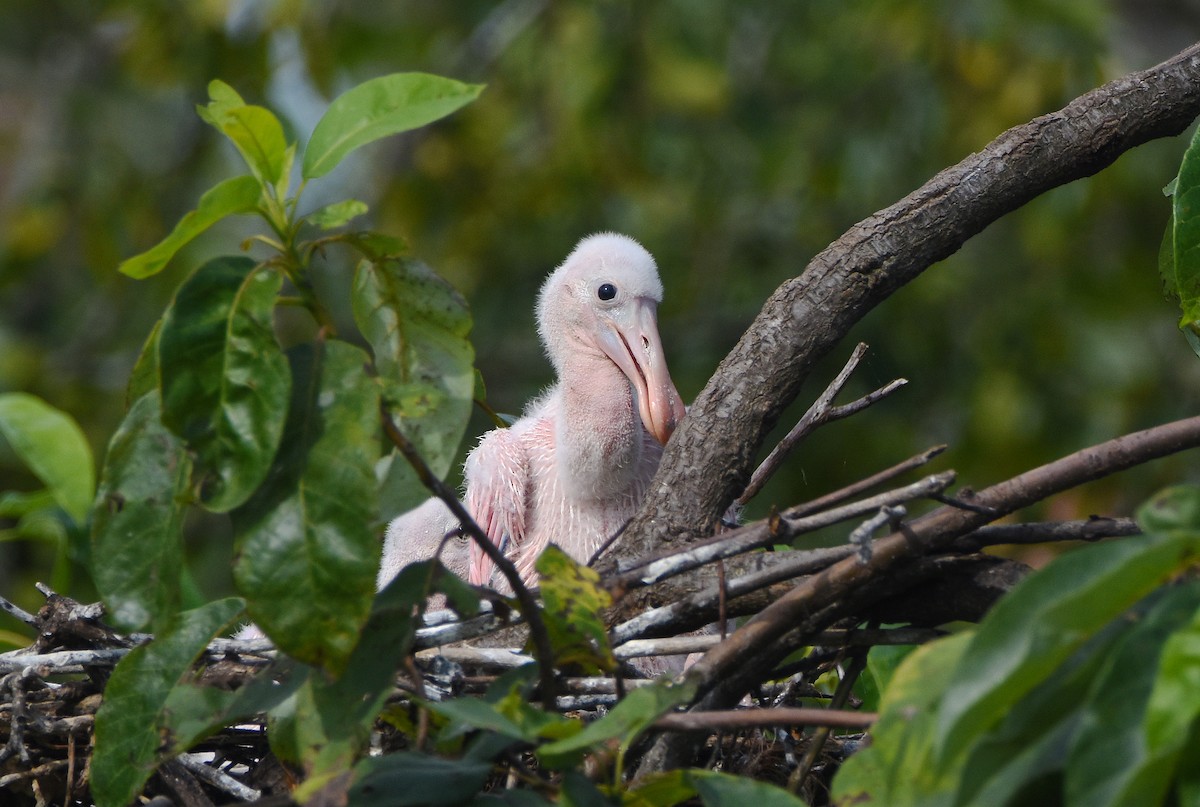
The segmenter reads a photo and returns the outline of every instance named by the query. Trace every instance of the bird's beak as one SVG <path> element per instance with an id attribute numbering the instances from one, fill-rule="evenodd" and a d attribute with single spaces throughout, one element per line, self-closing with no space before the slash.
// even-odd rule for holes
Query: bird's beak
<path id="1" fill-rule="evenodd" d="M 600 346 L 628 378 L 635 392 L 640 416 L 645 427 L 660 443 L 665 444 L 686 411 L 669 374 L 657 328 L 656 303 L 648 298 L 638 298 L 630 301 L 601 326 Z"/>

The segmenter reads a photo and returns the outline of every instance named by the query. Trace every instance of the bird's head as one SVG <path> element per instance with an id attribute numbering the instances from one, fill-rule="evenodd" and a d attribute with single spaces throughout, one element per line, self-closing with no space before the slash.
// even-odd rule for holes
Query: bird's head
<path id="1" fill-rule="evenodd" d="M 685 411 L 667 367 L 657 327 L 656 310 L 664 292 L 653 257 L 635 241 L 623 235 L 604 233 L 585 238 L 543 284 L 537 307 L 538 329 L 548 354 L 560 376 L 576 356 L 602 353 L 626 375 L 635 393 L 639 415 L 647 430 L 661 443 L 665 443 Z"/>

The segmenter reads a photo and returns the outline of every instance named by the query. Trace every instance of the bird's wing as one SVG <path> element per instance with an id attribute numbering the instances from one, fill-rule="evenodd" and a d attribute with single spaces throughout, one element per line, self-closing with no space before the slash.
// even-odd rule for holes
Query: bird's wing
<path id="1" fill-rule="evenodd" d="M 496 429 L 486 435 L 468 457 L 465 465 L 466 505 L 469 512 L 491 541 L 510 557 L 525 537 L 526 510 L 529 499 L 530 471 L 527 453 L 517 429 Z M 469 581 L 477 586 L 490 584 L 493 565 L 480 548 L 472 543 Z"/>

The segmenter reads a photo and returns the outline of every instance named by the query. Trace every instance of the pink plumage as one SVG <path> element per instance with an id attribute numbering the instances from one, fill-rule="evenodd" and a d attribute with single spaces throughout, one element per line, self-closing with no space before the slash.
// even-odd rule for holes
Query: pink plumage
<path id="1" fill-rule="evenodd" d="M 524 416 L 509 428 L 488 432 L 468 457 L 465 468 L 466 507 L 491 540 L 515 562 L 524 580 L 533 581 L 536 557 L 552 541 L 583 562 L 635 512 L 658 465 L 663 446 L 685 411 L 667 369 L 657 328 L 656 311 L 663 290 L 652 256 L 632 239 L 607 232 L 585 238 L 543 284 L 537 307 L 538 331 L 557 376 L 557 382 L 528 406 Z M 408 562 L 433 555 L 444 534 L 458 526 L 443 504 L 432 500 L 389 524 L 379 582 L 382 587 Z M 494 583 L 492 565 L 479 548 L 471 545 L 468 569 L 461 551 L 450 559 L 449 568 L 478 584 Z"/>

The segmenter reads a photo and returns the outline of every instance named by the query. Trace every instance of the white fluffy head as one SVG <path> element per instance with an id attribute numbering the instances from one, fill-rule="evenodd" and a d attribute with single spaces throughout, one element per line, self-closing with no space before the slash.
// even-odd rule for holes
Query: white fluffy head
<path id="1" fill-rule="evenodd" d="M 549 357 L 558 370 L 565 355 L 578 340 L 579 331 L 595 321 L 597 314 L 615 309 L 629 301 L 640 299 L 661 303 L 663 288 L 654 259 L 637 241 L 625 235 L 607 232 L 585 237 L 546 280 L 540 291 L 537 307 L 538 330 Z M 610 290 L 616 293 L 606 300 Z"/>

